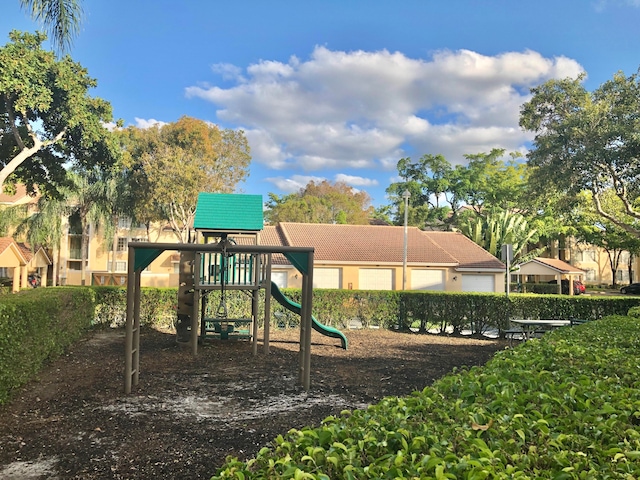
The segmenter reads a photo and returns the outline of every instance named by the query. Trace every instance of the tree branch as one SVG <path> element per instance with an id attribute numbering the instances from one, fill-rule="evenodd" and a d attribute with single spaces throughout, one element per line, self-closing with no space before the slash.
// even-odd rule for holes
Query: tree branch
<path id="1" fill-rule="evenodd" d="M 640 230 L 635 228 L 620 220 L 610 214 L 603 209 L 601 203 L 598 192 L 592 190 L 592 197 L 597 211 L 599 215 L 613 223 L 624 230 L 637 236 L 640 235 Z"/>

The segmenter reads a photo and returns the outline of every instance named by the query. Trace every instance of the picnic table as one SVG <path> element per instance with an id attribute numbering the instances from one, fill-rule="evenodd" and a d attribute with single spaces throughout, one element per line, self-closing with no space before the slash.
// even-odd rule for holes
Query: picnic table
<path id="1" fill-rule="evenodd" d="M 505 331 L 505 337 L 510 339 L 511 343 L 515 336 L 519 335 L 524 341 L 556 328 L 573 325 L 572 320 L 566 319 L 511 319 L 510 322 L 513 326 L 513 327 Z"/>

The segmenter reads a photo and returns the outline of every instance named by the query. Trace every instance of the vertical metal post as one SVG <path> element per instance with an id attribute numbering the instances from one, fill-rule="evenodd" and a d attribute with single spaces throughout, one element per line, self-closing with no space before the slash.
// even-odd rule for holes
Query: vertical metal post
<path id="1" fill-rule="evenodd" d="M 312 251 L 307 254 L 307 273 L 303 275 L 302 288 L 301 323 L 300 366 L 300 380 L 305 390 L 309 390 L 310 386 L 311 341 L 312 319 L 311 321 L 312 311 L 313 285 L 313 263 L 314 255 Z"/>
<path id="2" fill-rule="evenodd" d="M 200 295 L 200 288 L 201 284 L 200 269 L 202 253 L 197 251 L 195 254 L 193 268 L 193 278 L 194 292 L 193 305 L 191 315 L 191 347 L 193 356 L 197 356 L 198 341 L 199 319 Z"/>
<path id="3" fill-rule="evenodd" d="M 134 276 L 135 248 L 129 247 L 128 252 L 128 256 L 127 297 L 125 347 L 125 393 L 130 395 L 132 387 L 133 353 L 133 348 L 134 308 L 134 291 L 135 287 Z"/>
<path id="4" fill-rule="evenodd" d="M 266 354 L 270 353 L 270 329 L 271 307 L 271 281 L 272 259 L 272 255 L 270 252 L 266 257 L 266 269 L 264 278 L 261 280 L 264 282 L 265 290 L 265 306 L 264 329 L 264 342 L 263 346 L 265 355 Z"/>
<path id="5" fill-rule="evenodd" d="M 410 192 L 406 189 L 401 196 L 404 200 L 404 233 L 403 256 L 403 269 L 402 290 L 406 290 L 407 274 L 407 261 L 408 239 L 408 203 L 410 196 Z"/>
<path id="6" fill-rule="evenodd" d="M 134 280 L 135 284 L 134 289 L 134 314 L 133 321 L 134 325 L 133 332 L 133 350 L 132 354 L 133 377 L 132 381 L 134 386 L 137 386 L 139 381 L 140 349 L 140 314 L 141 292 L 141 270 L 134 270 Z"/>
<path id="7" fill-rule="evenodd" d="M 260 269 L 261 256 L 258 254 L 253 254 L 244 256 L 251 262 L 245 263 L 245 278 L 247 274 L 246 271 L 249 267 L 249 265 L 255 265 L 253 272 L 253 284 L 255 288 L 252 292 L 252 353 L 256 357 L 258 348 L 257 342 L 258 330 L 259 301 L 260 281 L 260 275 L 261 267 Z"/>

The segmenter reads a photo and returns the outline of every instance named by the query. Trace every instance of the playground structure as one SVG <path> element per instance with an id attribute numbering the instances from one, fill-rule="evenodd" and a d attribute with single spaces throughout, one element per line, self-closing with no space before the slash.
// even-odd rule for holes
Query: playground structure
<path id="1" fill-rule="evenodd" d="M 299 381 L 307 391 L 310 385 L 310 352 L 312 328 L 324 335 L 340 339 L 343 348 L 347 349 L 347 339 L 339 330 L 323 325 L 311 314 L 313 293 L 313 248 L 257 245 L 256 227 L 262 225 L 262 201 L 260 196 L 220 194 L 199 194 L 198 207 L 209 216 L 214 212 L 221 213 L 220 205 L 224 205 L 224 213 L 230 215 L 224 228 L 204 228 L 197 211 L 194 223 L 204 243 L 177 244 L 136 242 L 129 243 L 125 352 L 125 393 L 130 393 L 133 386 L 138 385 L 140 358 L 140 273 L 165 250 L 178 251 L 180 255 L 176 338 L 179 343 L 190 346 L 193 355 L 197 355 L 198 345 L 211 338 L 226 340 L 233 338 L 251 340 L 253 356 L 258 354 L 258 330 L 260 290 L 264 288 L 264 353 L 269 353 L 269 339 L 271 300 L 273 298 L 289 310 L 300 315 Z M 300 304 L 288 299 L 271 280 L 272 257 L 281 253 L 302 275 L 302 295 Z M 234 290 L 246 292 L 251 298 L 251 315 L 241 318 L 230 318 L 226 302 L 227 293 Z M 241 223 L 228 204 L 241 201 L 246 212 L 247 201 L 259 207 L 260 221 Z M 215 310 L 209 304 L 209 294 L 214 291 L 220 291 L 220 301 Z"/>

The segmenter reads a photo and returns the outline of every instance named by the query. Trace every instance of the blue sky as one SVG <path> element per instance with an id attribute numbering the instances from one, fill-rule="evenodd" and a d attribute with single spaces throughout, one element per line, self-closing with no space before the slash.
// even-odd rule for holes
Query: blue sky
<path id="1" fill-rule="evenodd" d="M 532 135 L 518 128 L 518 112 L 531 87 L 550 79 L 587 73 L 586 87 L 592 90 L 621 70 L 627 75 L 636 73 L 640 64 L 640 0 L 297 0 L 218 1 L 214 0 L 84 0 L 85 20 L 70 54 L 99 82 L 93 94 L 112 102 L 115 117 L 141 127 L 157 122 L 173 122 L 185 114 L 226 127 L 244 129 L 253 151 L 249 178 L 238 187 L 242 193 L 282 195 L 297 190 L 311 180 L 343 181 L 370 194 L 374 207 L 388 203 L 384 192 L 391 182 L 397 181 L 396 162 L 403 157 L 419 158 L 423 154 L 443 154 L 452 164 L 464 163 L 463 154 L 485 152 L 497 147 L 525 152 Z M 0 33 L 6 44 L 9 30 L 35 31 L 38 27 L 20 10 L 18 0 L 3 0 Z"/>

